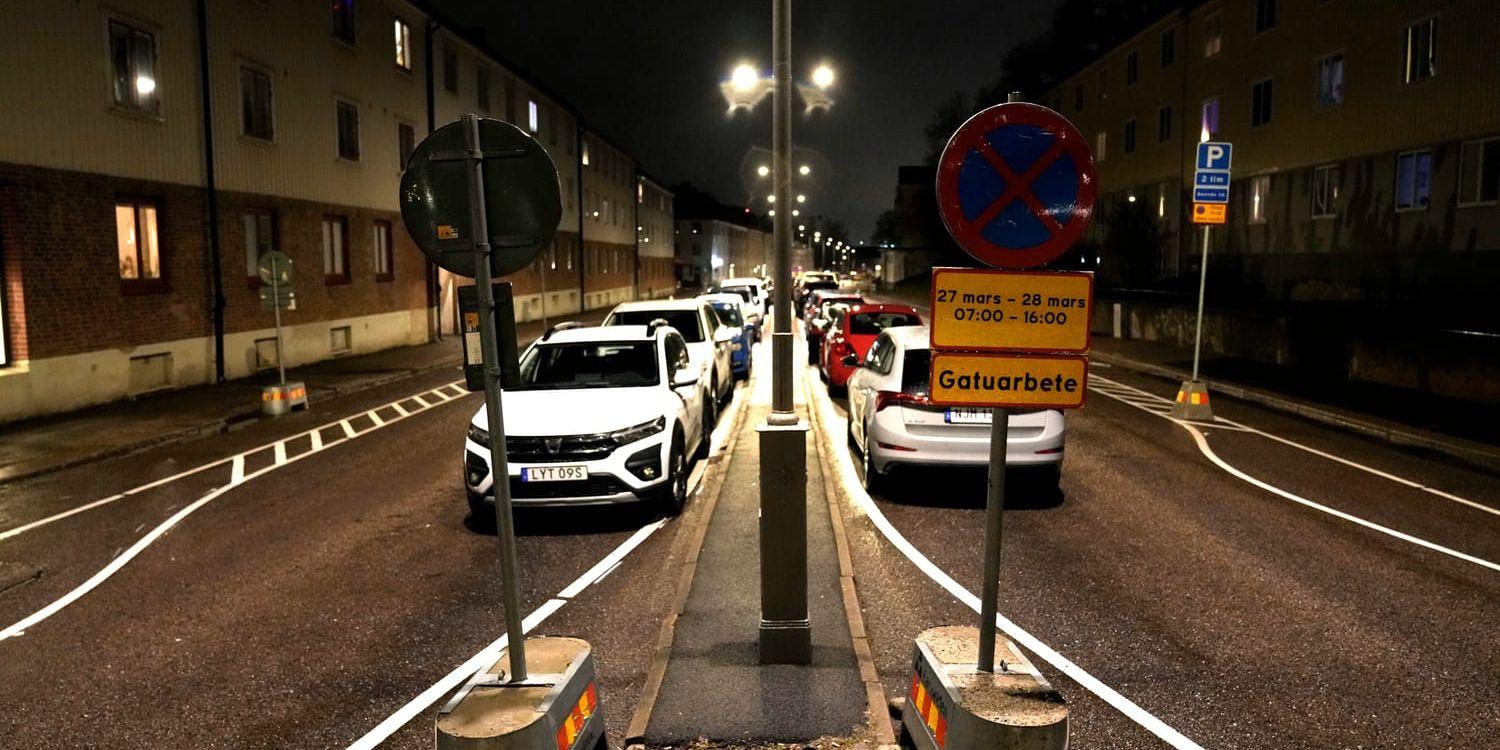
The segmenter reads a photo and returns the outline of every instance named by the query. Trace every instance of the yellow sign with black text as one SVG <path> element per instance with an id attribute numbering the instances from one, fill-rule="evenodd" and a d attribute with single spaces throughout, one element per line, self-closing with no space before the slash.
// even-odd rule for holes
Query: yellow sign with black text
<path id="1" fill-rule="evenodd" d="M 937 405 L 1000 408 L 1030 408 L 1075 409 L 1084 406 L 1088 367 L 1086 357 L 1060 355 L 988 354 L 933 351 L 931 357 L 930 400 Z"/>
<path id="2" fill-rule="evenodd" d="M 1090 319 L 1093 289 L 1093 274 L 1080 272 L 1047 272 L 952 268 L 933 269 L 930 339 L 933 349 L 954 349 L 970 351 L 1044 351 L 1078 353 L 1087 351 L 1090 344 Z"/>
<path id="3" fill-rule="evenodd" d="M 1210 224 L 1221 225 L 1226 223 L 1227 211 L 1227 205 L 1216 203 L 1194 203 L 1192 214 L 1192 222 L 1196 224 Z"/>

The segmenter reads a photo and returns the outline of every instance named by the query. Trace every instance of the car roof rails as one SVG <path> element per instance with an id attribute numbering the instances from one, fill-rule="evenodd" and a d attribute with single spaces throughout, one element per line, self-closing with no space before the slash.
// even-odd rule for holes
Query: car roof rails
<path id="1" fill-rule="evenodd" d="M 667 319 L 658 317 L 650 321 L 647 325 L 647 336 L 653 338 L 658 328 L 664 326 L 670 327 L 670 323 Z"/>
<path id="2" fill-rule="evenodd" d="M 554 325 L 548 328 L 541 338 L 542 342 L 548 340 L 552 334 L 556 332 L 587 327 L 582 322 L 576 321 L 566 321 Z"/>

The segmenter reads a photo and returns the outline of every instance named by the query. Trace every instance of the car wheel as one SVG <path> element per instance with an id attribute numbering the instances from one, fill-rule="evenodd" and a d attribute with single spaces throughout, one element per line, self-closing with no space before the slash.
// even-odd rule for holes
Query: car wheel
<path id="1" fill-rule="evenodd" d="M 483 494 L 466 490 L 467 498 L 471 515 L 475 521 L 483 525 L 493 525 L 495 521 L 495 512 L 492 506 L 486 502 Z"/>
<path id="2" fill-rule="evenodd" d="M 863 462 L 863 487 L 872 495 L 882 490 L 885 484 L 885 478 L 879 472 L 874 464 L 873 447 L 867 425 L 866 430 L 866 443 L 862 452 Z"/>
<path id="3" fill-rule="evenodd" d="M 682 440 L 679 436 L 674 438 L 670 454 L 668 468 L 669 473 L 666 486 L 660 489 L 657 499 L 657 503 L 662 513 L 670 517 L 679 515 L 685 507 L 687 495 L 687 473 Z"/>
<path id="4" fill-rule="evenodd" d="M 704 401 L 702 421 L 701 438 L 695 454 L 697 458 L 706 458 L 710 451 L 711 438 L 716 422 L 716 409 L 711 399 Z"/>

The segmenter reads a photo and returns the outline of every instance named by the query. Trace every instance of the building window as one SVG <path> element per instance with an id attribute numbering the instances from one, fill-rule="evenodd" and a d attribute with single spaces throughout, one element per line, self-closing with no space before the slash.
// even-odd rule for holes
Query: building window
<path id="1" fill-rule="evenodd" d="M 1136 136 L 1136 120 L 1129 120 L 1124 124 L 1123 143 L 1123 152 L 1127 154 L 1135 152 Z"/>
<path id="2" fill-rule="evenodd" d="M 1101 131 L 1096 134 L 1096 139 L 1094 153 L 1095 159 L 1102 162 L 1106 159 L 1107 132 Z"/>
<path id="3" fill-rule="evenodd" d="M 339 216 L 325 216 L 322 220 L 322 254 L 325 277 L 325 284 L 347 284 L 350 280 L 348 261 L 348 231 L 346 218 Z"/>
<path id="4" fill-rule="evenodd" d="M 1158 142 L 1165 142 L 1171 139 L 1172 135 L 1173 113 L 1172 108 L 1169 104 L 1158 109 L 1158 127 L 1157 132 Z"/>
<path id="5" fill-rule="evenodd" d="M 506 121 L 512 123 L 516 123 L 516 99 L 513 79 L 506 78 L 503 95 L 505 99 L 504 107 L 505 111 L 504 117 Z"/>
<path id="6" fill-rule="evenodd" d="M 1312 183 L 1310 192 L 1311 202 L 1310 211 L 1312 218 L 1325 218 L 1335 216 L 1340 184 L 1340 168 L 1336 165 L 1327 165 L 1314 168 L 1312 175 Z"/>
<path id="7" fill-rule="evenodd" d="M 588 166 L 591 164 L 590 157 L 590 144 L 588 140 L 584 138 L 581 148 L 581 162 L 583 166 Z"/>
<path id="8" fill-rule="evenodd" d="M 415 140 L 414 127 L 406 123 L 398 123 L 398 153 L 400 161 L 398 167 L 400 171 L 405 171 L 415 147 Z"/>
<path id="9" fill-rule="evenodd" d="M 1222 12 L 1217 11 L 1205 17 L 1204 57 L 1213 57 L 1222 52 L 1223 30 L 1223 23 Z"/>
<path id="10" fill-rule="evenodd" d="M 373 234 L 372 247 L 375 277 L 377 282 L 388 282 L 394 280 L 393 263 L 393 257 L 391 224 L 386 221 L 376 221 L 373 225 Z"/>
<path id="11" fill-rule="evenodd" d="M 1255 33 L 1259 34 L 1269 30 L 1276 25 L 1276 0 L 1255 0 Z"/>
<path id="12" fill-rule="evenodd" d="M 394 20 L 394 60 L 396 65 L 404 70 L 411 71 L 413 52 L 411 46 L 410 26 L 402 20 L 398 18 Z"/>
<path id="13" fill-rule="evenodd" d="M 1487 205 L 1496 203 L 1500 196 L 1500 137 L 1467 142 L 1461 146 L 1459 197 L 1459 206 Z"/>
<path id="14" fill-rule="evenodd" d="M 1098 98 L 1102 100 L 1107 98 L 1108 94 L 1107 86 L 1108 82 L 1108 68 L 1098 70 L 1097 77 Z"/>
<path id="15" fill-rule="evenodd" d="M 115 208 L 117 231 L 117 253 L 120 279 L 128 285 L 148 287 L 161 281 L 161 258 L 156 205 L 145 202 L 117 202 Z"/>
<path id="16" fill-rule="evenodd" d="M 357 106 L 351 103 L 340 101 L 336 103 L 337 144 L 338 156 L 342 158 L 356 161 L 360 159 L 359 115 Z"/>
<path id="17" fill-rule="evenodd" d="M 111 62 L 113 78 L 113 100 L 116 106 L 155 115 L 159 113 L 159 100 L 158 83 L 155 71 L 157 54 L 155 36 L 148 32 L 111 19 L 109 25 Z"/>
<path id="18" fill-rule="evenodd" d="M 268 211 L 250 211 L 242 216 L 247 277 L 255 284 L 259 284 L 259 258 L 274 249 L 274 215 Z"/>
<path id="19" fill-rule="evenodd" d="M 1252 127 L 1258 127 L 1268 124 L 1272 118 L 1272 98 L 1273 92 L 1271 79 L 1266 79 L 1254 84 L 1252 91 L 1252 114 L 1251 123 Z"/>
<path id="20" fill-rule="evenodd" d="M 1424 150 L 1401 153 L 1397 156 L 1395 199 L 1395 207 L 1397 211 L 1416 210 L 1424 210 L 1428 207 L 1431 175 L 1431 151 Z"/>
<path id="21" fill-rule="evenodd" d="M 1406 28 L 1405 45 L 1405 70 L 1404 79 L 1406 83 L 1411 83 L 1429 78 L 1435 75 L 1436 54 L 1436 30 L 1437 18 L 1433 17 L 1416 23 Z"/>
<path id="22" fill-rule="evenodd" d="M 1085 92 L 1083 84 L 1075 85 L 1074 96 L 1075 111 L 1081 111 L 1084 109 L 1085 101 Z"/>
<path id="23" fill-rule="evenodd" d="M 337 38 L 352 44 L 355 40 L 355 11 L 354 6 L 355 0 L 331 0 L 332 16 L 332 34 Z"/>
<path id="24" fill-rule="evenodd" d="M 1139 51 L 1133 51 L 1128 54 L 1126 64 L 1126 85 L 1132 85 L 1138 82 L 1139 78 Z"/>
<path id="25" fill-rule="evenodd" d="M 1267 203 L 1269 199 L 1270 183 L 1270 175 L 1261 175 L 1250 179 L 1250 208 L 1249 223 L 1254 224 L 1265 223 L 1267 219 Z"/>
<path id="26" fill-rule="evenodd" d="M 1204 141 L 1220 133 L 1220 100 L 1217 96 L 1204 101 L 1201 110 L 1201 136 Z"/>
<path id="27" fill-rule="evenodd" d="M 476 105 L 481 111 L 488 112 L 490 108 L 490 78 L 489 71 L 481 66 L 476 69 Z"/>
<path id="28" fill-rule="evenodd" d="M 266 73 L 242 65 L 240 69 L 240 82 L 242 110 L 242 129 L 244 135 L 268 141 L 274 140 L 274 127 L 271 80 Z"/>
<path id="29" fill-rule="evenodd" d="M 1343 89 L 1344 57 L 1342 52 L 1332 54 L 1322 58 L 1318 62 L 1318 76 L 1317 105 L 1324 108 L 1336 107 L 1343 102 Z"/>
<path id="30" fill-rule="evenodd" d="M 446 91 L 453 93 L 458 93 L 458 58 L 456 50 L 450 45 L 444 45 L 442 62 L 443 76 L 443 85 Z"/>
<path id="31" fill-rule="evenodd" d="M 1160 34 L 1160 63 L 1163 68 L 1169 67 L 1175 63 L 1175 29 L 1167 29 Z"/>
<path id="32" fill-rule="evenodd" d="M 533 133 L 539 132 L 539 110 L 538 103 L 534 100 L 528 100 L 528 128 Z"/>

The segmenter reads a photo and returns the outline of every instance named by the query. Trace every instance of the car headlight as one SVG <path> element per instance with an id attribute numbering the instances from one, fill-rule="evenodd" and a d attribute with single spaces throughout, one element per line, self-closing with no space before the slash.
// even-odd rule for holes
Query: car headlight
<path id="1" fill-rule="evenodd" d="M 635 442 L 663 431 L 666 425 L 666 418 L 662 416 L 651 421 L 610 433 L 609 437 L 614 440 L 616 444 L 621 446 Z"/>
<path id="2" fill-rule="evenodd" d="M 487 430 L 472 424 L 468 427 L 467 434 L 467 439 L 483 446 L 488 445 L 489 438 L 489 434 Z"/>

